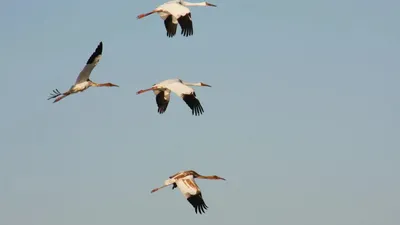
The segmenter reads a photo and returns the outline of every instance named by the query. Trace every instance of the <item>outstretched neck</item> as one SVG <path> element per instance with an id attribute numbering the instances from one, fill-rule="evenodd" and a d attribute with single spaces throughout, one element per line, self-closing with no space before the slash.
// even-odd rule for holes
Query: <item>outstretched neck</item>
<path id="1" fill-rule="evenodd" d="M 182 5 L 187 6 L 206 6 L 206 2 L 194 3 L 184 1 L 182 4 Z"/>
<path id="2" fill-rule="evenodd" d="M 99 83 L 101 84 L 97 83 L 93 82 L 94 81 L 89 81 L 89 85 L 95 87 L 119 87 L 118 85 L 110 83 Z"/>
<path id="3" fill-rule="evenodd" d="M 207 176 L 199 175 L 195 178 L 204 179 L 208 179 L 215 180 L 218 179 L 214 176 Z"/>
<path id="4" fill-rule="evenodd" d="M 202 84 L 200 82 L 196 83 L 184 82 L 182 83 L 188 86 L 202 86 Z"/>

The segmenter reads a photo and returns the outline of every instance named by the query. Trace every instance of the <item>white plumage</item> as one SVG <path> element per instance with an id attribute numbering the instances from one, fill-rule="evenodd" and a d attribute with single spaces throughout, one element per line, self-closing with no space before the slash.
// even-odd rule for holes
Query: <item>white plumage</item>
<path id="1" fill-rule="evenodd" d="M 160 17 L 164 20 L 164 24 L 167 32 L 167 36 L 171 37 L 175 36 L 178 23 L 181 28 L 181 34 L 187 37 L 193 35 L 193 26 L 191 12 L 188 6 L 209 6 L 216 7 L 216 5 L 207 2 L 193 3 L 188 2 L 181 0 L 174 0 L 165 3 L 157 7 L 157 8 L 150 12 L 138 15 L 137 18 L 140 19 L 154 13 L 158 13 Z"/>
<path id="2" fill-rule="evenodd" d="M 176 184 L 185 198 L 187 198 L 191 196 L 191 195 L 195 195 L 202 191 L 199 188 L 194 179 L 193 175 L 189 175 L 185 177 L 176 181 Z"/>
<path id="3" fill-rule="evenodd" d="M 76 84 L 87 81 L 89 78 L 91 73 L 96 66 L 99 62 L 102 56 L 102 53 L 103 45 L 101 41 L 96 50 L 89 59 L 87 63 L 82 70 L 78 76 L 76 80 Z"/>
<path id="4" fill-rule="evenodd" d="M 138 91 L 137 94 L 140 94 L 152 90 L 156 96 L 156 101 L 158 108 L 158 112 L 161 114 L 165 112 L 168 106 L 170 99 L 170 92 L 173 92 L 184 100 L 186 104 L 190 107 L 192 111 L 192 115 L 196 115 L 197 116 L 201 115 L 204 111 L 200 101 L 196 98 L 196 94 L 193 88 L 189 86 L 203 86 L 212 87 L 209 85 L 201 82 L 197 83 L 192 83 L 184 82 L 179 79 L 169 79 L 153 85 L 152 87 L 147 89 Z"/>
<path id="5" fill-rule="evenodd" d="M 159 11 L 159 13 L 158 13 L 163 20 L 167 19 L 168 16 L 171 15 L 173 16 L 173 20 L 176 25 L 178 23 L 177 19 L 182 16 L 184 16 L 189 13 L 190 13 L 190 9 L 188 7 L 184 6 L 179 2 L 181 1 L 170 1 L 158 6 L 156 9 L 154 9 Z"/>

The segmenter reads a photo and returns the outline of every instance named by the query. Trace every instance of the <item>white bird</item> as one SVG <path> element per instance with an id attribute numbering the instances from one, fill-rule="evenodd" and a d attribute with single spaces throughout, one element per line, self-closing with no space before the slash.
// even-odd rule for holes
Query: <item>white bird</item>
<path id="1" fill-rule="evenodd" d="M 56 98 L 54 102 L 53 103 L 57 102 L 71 94 L 76 94 L 74 93 L 82 92 L 92 86 L 95 87 L 102 87 L 104 86 L 109 87 L 116 86 L 114 87 L 119 87 L 119 86 L 111 83 L 107 83 L 99 84 L 92 81 L 89 78 L 92 71 L 101 59 L 103 47 L 103 43 L 101 42 L 100 42 L 96 49 L 92 54 L 88 60 L 85 66 L 80 73 L 76 80 L 75 84 L 71 86 L 71 87 L 68 91 L 64 93 L 60 93 L 57 89 L 53 90 L 54 94 L 52 93 L 51 93 L 49 98 L 47 99 L 49 100 L 53 98 Z"/>
<path id="2" fill-rule="evenodd" d="M 201 115 L 204 111 L 199 101 L 196 96 L 194 89 L 188 86 L 202 86 L 211 87 L 210 85 L 200 82 L 196 83 L 192 83 L 184 82 L 179 79 L 170 79 L 161 82 L 157 84 L 155 84 L 150 88 L 138 91 L 137 94 L 140 94 L 149 91 L 153 91 L 156 96 L 156 101 L 158 108 L 158 112 L 161 114 L 165 112 L 169 103 L 170 99 L 170 93 L 171 91 L 183 99 L 186 103 L 192 110 L 192 115 L 197 115 L 195 116 Z"/>
<path id="3" fill-rule="evenodd" d="M 160 17 L 164 20 L 164 24 L 167 32 L 167 37 L 173 37 L 176 33 L 177 27 L 178 22 L 181 29 L 181 34 L 187 37 L 193 35 L 193 29 L 192 18 L 189 6 L 209 6 L 216 7 L 216 5 L 206 2 L 194 3 L 188 2 L 181 0 L 173 0 L 163 4 L 159 6 L 155 9 L 150 12 L 138 15 L 136 19 L 140 19 L 154 13 L 158 13 Z"/>
<path id="4" fill-rule="evenodd" d="M 194 179 L 196 178 L 199 179 L 222 180 L 226 180 L 223 178 L 215 175 L 209 176 L 203 176 L 192 170 L 182 171 L 175 174 L 169 177 L 169 179 L 165 180 L 164 185 L 158 188 L 153 189 L 151 192 L 152 194 L 162 188 L 166 187 L 170 185 L 173 185 L 172 189 L 178 187 L 183 195 L 188 201 L 195 209 L 196 215 L 199 211 L 200 214 L 204 213 L 208 208 L 203 199 L 201 191 Z"/>

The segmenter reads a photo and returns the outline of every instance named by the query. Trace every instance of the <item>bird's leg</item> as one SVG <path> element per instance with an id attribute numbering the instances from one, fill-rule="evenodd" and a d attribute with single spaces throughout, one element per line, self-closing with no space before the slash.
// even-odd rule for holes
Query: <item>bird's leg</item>
<path id="1" fill-rule="evenodd" d="M 152 11 L 147 13 L 141 14 L 137 16 L 137 19 L 141 19 L 152 14 L 157 12 L 161 12 L 161 10 L 154 10 Z"/>
<path id="2" fill-rule="evenodd" d="M 143 89 L 145 90 L 140 90 L 135 94 L 141 94 L 145 92 L 153 90 L 157 90 L 157 88 L 155 87 L 151 87 L 153 88 Z"/>
<path id="3" fill-rule="evenodd" d="M 56 98 L 55 101 L 53 103 L 57 102 L 69 95 L 71 94 L 71 91 L 68 91 L 64 93 L 59 92 L 59 91 L 60 90 L 57 89 L 53 90 L 53 93 L 51 93 L 49 98 L 47 99 L 49 100 L 53 98 Z M 57 98 L 55 97 L 59 97 Z"/>
<path id="4" fill-rule="evenodd" d="M 151 191 L 151 193 L 153 193 L 157 191 L 170 185 L 169 183 L 168 185 L 164 185 L 160 187 L 156 188 Z"/>
<path id="5" fill-rule="evenodd" d="M 56 100 L 52 103 L 55 103 L 61 100 L 69 95 L 69 92 L 68 94 L 66 93 L 61 96 L 55 99 Z"/>

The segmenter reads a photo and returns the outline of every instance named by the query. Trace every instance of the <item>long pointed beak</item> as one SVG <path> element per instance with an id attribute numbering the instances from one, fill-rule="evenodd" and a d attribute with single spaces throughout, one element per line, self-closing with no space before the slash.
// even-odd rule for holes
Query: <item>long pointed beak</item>
<path id="1" fill-rule="evenodd" d="M 212 87 L 210 86 L 212 85 L 204 84 L 203 82 L 202 86 Z"/>
<path id="2" fill-rule="evenodd" d="M 206 3 L 207 6 L 218 7 L 215 5 L 210 3 Z"/>

